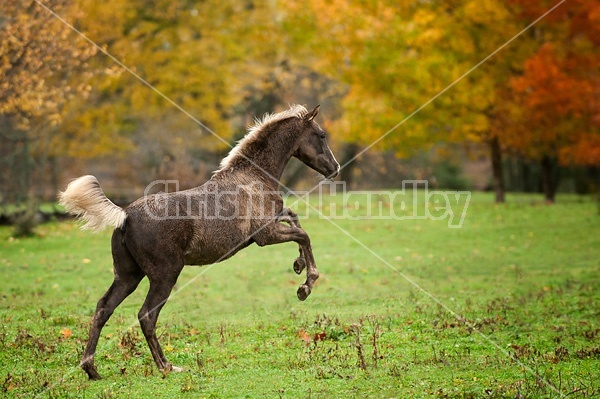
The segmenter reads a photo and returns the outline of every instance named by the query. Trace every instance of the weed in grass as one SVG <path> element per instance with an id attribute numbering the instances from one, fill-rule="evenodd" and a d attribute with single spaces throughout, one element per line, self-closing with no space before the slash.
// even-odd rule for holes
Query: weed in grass
<path id="1" fill-rule="evenodd" d="M 367 370 L 367 366 L 364 354 L 364 349 L 363 344 L 361 341 L 361 334 L 362 324 L 355 323 L 350 326 L 350 330 L 355 339 L 355 346 L 357 353 L 357 364 L 360 369 L 366 372 Z"/>
<path id="2" fill-rule="evenodd" d="M 378 344 L 381 333 L 381 326 L 378 317 L 373 315 L 365 317 L 369 323 L 371 330 L 372 355 L 373 368 L 377 368 L 378 361 L 384 357 L 380 355 Z"/>
<path id="3" fill-rule="evenodd" d="M 577 350 L 576 355 L 579 359 L 600 359 L 600 346 L 595 346 L 597 347 L 588 347 Z"/>
<path id="4" fill-rule="evenodd" d="M 202 352 L 202 351 L 196 353 L 196 358 L 195 356 L 196 361 L 196 365 L 197 369 L 201 376 L 205 375 L 206 373 L 206 362 L 205 357 Z"/>
<path id="5" fill-rule="evenodd" d="M 130 328 L 123 334 L 120 341 L 118 346 L 120 347 L 123 354 L 124 360 L 128 360 L 132 357 L 137 357 L 141 356 L 140 345 L 143 345 L 145 342 L 140 336 L 137 330 Z"/>
<path id="6" fill-rule="evenodd" d="M 195 380 L 193 375 L 189 373 L 185 376 L 185 378 L 184 382 L 180 390 L 182 393 L 193 392 L 198 391 L 199 387 L 198 383 Z"/>
<path id="7" fill-rule="evenodd" d="M 221 345 L 224 345 L 226 341 L 226 325 L 225 323 L 221 323 L 219 326 L 219 330 L 220 342 Z"/>

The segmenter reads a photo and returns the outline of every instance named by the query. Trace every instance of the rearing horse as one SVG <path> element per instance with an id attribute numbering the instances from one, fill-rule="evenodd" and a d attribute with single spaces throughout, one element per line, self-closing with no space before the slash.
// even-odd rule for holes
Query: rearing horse
<path id="1" fill-rule="evenodd" d="M 149 279 L 149 291 L 138 316 L 142 330 L 158 368 L 163 371 L 180 370 L 167 361 L 156 336 L 156 324 L 160 311 L 166 302 L 184 265 L 207 265 L 225 260 L 252 243 L 262 246 L 292 241 L 299 245 L 300 255 L 294 263 L 294 271 L 299 274 L 306 268 L 306 280 L 297 291 L 298 298 L 305 301 L 319 275 L 313 255 L 309 237 L 299 224 L 297 215 L 284 205 L 279 189 L 279 180 L 290 158 L 295 157 L 327 178 L 337 176 L 340 167 L 327 144 L 325 131 L 314 121 L 319 107 L 310 112 L 302 106 L 296 105 L 280 113 L 266 115 L 252 126 L 246 135 L 221 163 L 220 167 L 204 185 L 185 191 L 158 194 L 142 197 L 123 209 L 111 202 L 102 191 L 96 178 L 92 176 L 83 176 L 71 182 L 63 193 L 59 193 L 59 200 L 68 212 L 78 216 L 87 223 L 81 228 L 98 231 L 109 225 L 115 227 L 111 243 L 114 267 L 114 282 L 98 302 L 81 366 L 92 380 L 101 378 L 94 365 L 94 355 L 101 330 L 119 304 L 134 291 L 145 276 Z"/>

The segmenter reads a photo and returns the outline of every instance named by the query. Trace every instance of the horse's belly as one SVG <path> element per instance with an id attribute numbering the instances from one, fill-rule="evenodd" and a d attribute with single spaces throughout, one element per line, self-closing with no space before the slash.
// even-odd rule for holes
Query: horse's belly
<path id="1" fill-rule="evenodd" d="M 206 244 L 189 250 L 185 255 L 185 265 L 205 265 L 220 262 L 229 258 L 236 254 L 237 252 L 253 243 L 252 239 L 244 241 L 242 240 L 228 243 L 222 242 L 217 245 Z"/>

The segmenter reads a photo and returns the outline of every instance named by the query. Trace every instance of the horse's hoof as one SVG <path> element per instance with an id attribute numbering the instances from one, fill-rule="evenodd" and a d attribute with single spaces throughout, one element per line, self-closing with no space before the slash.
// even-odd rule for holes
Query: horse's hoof
<path id="1" fill-rule="evenodd" d="M 294 272 L 299 275 L 304 270 L 306 266 L 305 261 L 303 257 L 299 257 L 294 261 L 293 268 Z"/>
<path id="2" fill-rule="evenodd" d="M 100 374 L 97 371 L 93 365 L 85 364 L 83 364 L 82 367 L 83 369 L 87 374 L 90 380 L 100 380 L 101 378 Z"/>
<path id="3" fill-rule="evenodd" d="M 301 301 L 303 301 L 310 295 L 311 291 L 310 287 L 308 287 L 305 283 L 298 288 L 297 293 L 298 299 Z"/>

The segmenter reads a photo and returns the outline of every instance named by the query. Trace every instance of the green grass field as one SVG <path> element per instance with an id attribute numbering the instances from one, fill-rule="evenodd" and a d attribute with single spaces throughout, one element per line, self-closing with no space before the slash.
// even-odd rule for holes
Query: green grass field
<path id="1" fill-rule="evenodd" d="M 291 271 L 298 250 L 294 243 L 262 248 L 254 246 L 213 267 L 186 267 L 159 320 L 159 337 L 169 360 L 187 371 L 163 375 L 156 369 L 135 318 L 148 288 L 145 281 L 117 310 L 102 333 L 95 361 L 103 380 L 91 383 L 78 367 L 96 302 L 113 280 L 108 230 L 97 235 L 80 231 L 75 223 L 53 223 L 39 226 L 35 238 L 13 238 L 10 227 L 0 227 L 0 397 L 157 398 L 410 398 L 414 397 L 465 398 L 587 398 L 600 396 L 600 217 L 597 204 L 589 197 L 559 196 L 557 205 L 544 206 L 538 196 L 512 195 L 504 206 L 493 205 L 491 194 L 473 194 L 462 228 L 449 228 L 447 220 L 322 220 L 315 213 L 301 223 L 310 235 L 321 277 L 307 301 L 298 302 L 295 289 L 305 279 Z M 409 202 L 396 213 L 409 216 L 417 205 Z"/>

